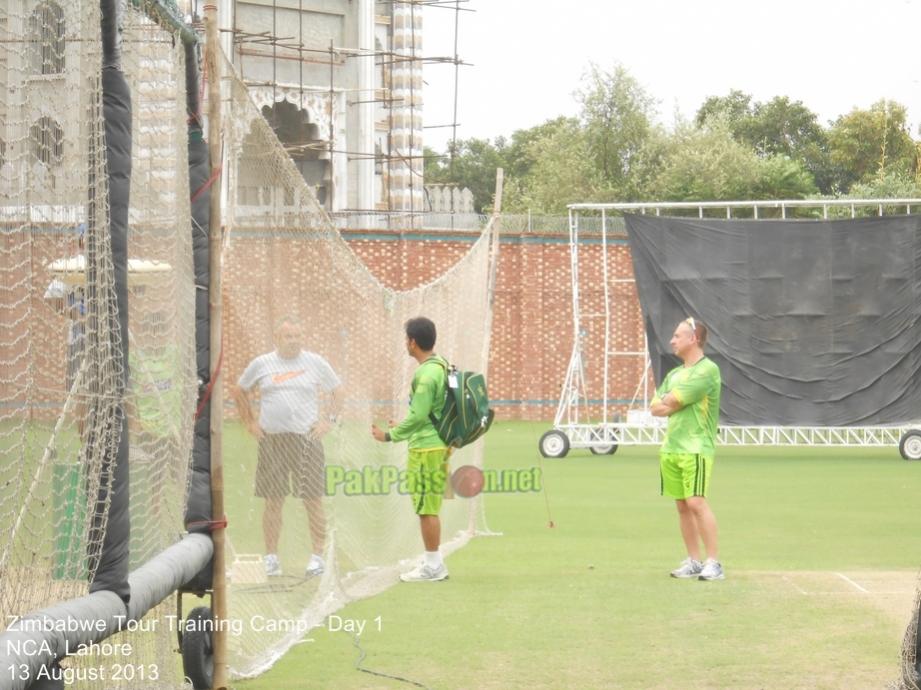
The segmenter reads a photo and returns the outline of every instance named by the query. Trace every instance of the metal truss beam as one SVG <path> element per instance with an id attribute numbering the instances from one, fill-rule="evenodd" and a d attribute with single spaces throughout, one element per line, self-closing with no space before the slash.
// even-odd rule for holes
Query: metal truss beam
<path id="1" fill-rule="evenodd" d="M 912 429 L 919 429 L 919 425 L 847 427 L 806 426 L 799 427 L 785 426 L 727 426 L 719 427 L 718 444 L 728 446 L 806 446 L 829 447 L 897 447 L 903 434 Z M 571 448 L 590 448 L 601 449 L 613 443 L 620 445 L 659 445 L 665 440 L 665 424 L 646 425 L 622 423 L 605 424 L 562 424 L 554 427 L 567 435 Z"/>

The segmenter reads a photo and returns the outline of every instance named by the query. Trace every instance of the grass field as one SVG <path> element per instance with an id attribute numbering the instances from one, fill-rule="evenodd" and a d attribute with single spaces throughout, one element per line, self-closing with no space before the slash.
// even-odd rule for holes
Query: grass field
<path id="1" fill-rule="evenodd" d="M 436 584 L 397 584 L 380 596 L 351 604 L 337 615 L 366 623 L 360 639 L 365 668 L 409 679 L 428 688 L 879 688 L 897 677 L 901 639 L 909 616 L 921 554 L 917 507 L 921 484 L 921 464 L 903 461 L 896 450 L 719 449 L 710 498 L 721 527 L 721 552 L 728 579 L 721 582 L 678 581 L 666 575 L 684 556 L 672 502 L 660 497 L 656 448 L 621 448 L 615 456 L 596 456 L 577 450 L 564 459 L 542 461 L 545 493 L 497 494 L 486 496 L 487 523 L 503 536 L 478 538 L 449 559 L 451 580 Z M 351 634 L 320 627 L 261 678 L 232 684 L 240 690 L 408 688 L 409 684 L 360 672 L 355 667 L 359 654 Z M 487 440 L 487 467 L 526 468 L 539 464 L 536 443 L 546 424 L 510 423 L 495 425 Z M 555 527 L 548 527 L 547 498 Z"/>

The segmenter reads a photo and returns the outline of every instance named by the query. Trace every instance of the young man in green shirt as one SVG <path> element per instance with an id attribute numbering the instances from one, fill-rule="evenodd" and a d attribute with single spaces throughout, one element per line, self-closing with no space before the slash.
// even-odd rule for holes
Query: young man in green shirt
<path id="1" fill-rule="evenodd" d="M 658 389 L 649 410 L 655 416 L 668 417 L 666 438 L 660 450 L 660 463 L 662 494 L 676 499 L 681 533 L 689 556 L 671 575 L 677 578 L 697 578 L 701 580 L 724 579 L 724 574 L 718 556 L 718 525 L 706 499 L 715 452 L 721 384 L 719 367 L 703 353 L 708 331 L 704 324 L 691 317 L 678 324 L 670 342 L 673 351 L 684 363 L 670 371 Z M 700 561 L 700 544 L 702 540 L 706 553 L 706 562 Z"/>
<path id="2" fill-rule="evenodd" d="M 439 514 L 445 489 L 449 450 L 439 436 L 430 419 L 430 413 L 440 417 L 445 402 L 447 361 L 434 353 L 436 338 L 435 324 L 424 316 L 407 320 L 405 327 L 407 353 L 419 363 L 412 380 L 410 409 L 405 418 L 386 432 L 372 424 L 372 435 L 377 441 L 386 442 L 408 441 L 408 460 L 407 469 L 408 483 L 415 511 L 419 515 L 421 532 L 425 548 L 425 560 L 420 566 L 400 577 L 404 582 L 441 581 L 448 578 L 448 572 L 439 550 L 441 528 Z"/>

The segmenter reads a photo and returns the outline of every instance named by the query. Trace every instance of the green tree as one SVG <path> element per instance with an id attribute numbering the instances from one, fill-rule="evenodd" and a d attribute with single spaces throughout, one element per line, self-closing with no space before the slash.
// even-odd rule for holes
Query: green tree
<path id="1" fill-rule="evenodd" d="M 660 171 L 650 185 L 651 196 L 659 199 L 681 201 L 732 200 L 768 198 L 803 198 L 817 191 L 811 175 L 801 163 L 783 155 L 760 156 L 748 145 L 739 141 L 734 137 L 731 124 L 725 117 L 712 117 L 700 128 L 682 124 L 678 125 L 667 146 Z"/>
<path id="2" fill-rule="evenodd" d="M 821 192 L 827 194 L 833 192 L 835 181 L 834 170 L 829 153 L 828 139 L 825 129 L 820 125 L 817 115 L 806 107 L 801 101 L 791 101 L 787 96 L 778 96 L 765 103 L 755 103 L 747 133 L 748 140 L 760 154 L 770 156 L 785 156 L 799 163 L 811 173 L 816 185 Z"/>
<path id="3" fill-rule="evenodd" d="M 622 65 L 616 65 L 612 71 L 606 73 L 593 64 L 575 95 L 581 106 L 580 120 L 584 131 L 586 151 L 605 186 L 613 192 L 622 194 L 627 191 L 636 160 L 650 135 L 654 113 L 654 101 Z"/>
<path id="4" fill-rule="evenodd" d="M 437 152 L 428 146 L 423 146 L 424 166 L 424 175 L 426 183 L 442 183 L 447 182 L 447 166 L 445 162 L 446 156 Z"/>
<path id="5" fill-rule="evenodd" d="M 811 171 L 807 170 L 801 161 L 795 160 L 783 154 L 776 154 L 765 158 L 760 158 L 758 162 L 756 182 L 750 194 L 750 198 L 757 199 L 801 199 L 814 196 L 819 192 Z"/>
<path id="6" fill-rule="evenodd" d="M 745 139 L 754 146 L 757 151 L 767 155 L 782 154 L 794 159 L 803 159 L 803 152 L 812 145 L 826 146 L 825 132 L 819 123 L 816 114 L 804 106 L 801 101 L 791 101 L 787 96 L 778 96 L 765 103 L 755 103 L 752 112 Z"/>
<path id="7" fill-rule="evenodd" d="M 723 121 L 737 141 L 744 141 L 748 139 L 747 133 L 753 113 L 752 96 L 734 88 L 725 96 L 711 96 L 707 98 L 698 110 L 695 116 L 695 125 L 699 128 L 703 128 L 709 121 L 718 120 Z"/>
<path id="8" fill-rule="evenodd" d="M 529 204 L 538 203 L 531 193 L 532 175 L 540 176 L 539 167 L 548 166 L 545 175 L 555 176 L 560 174 L 556 159 L 565 153 L 545 151 L 547 147 L 559 145 L 563 142 L 575 145 L 575 133 L 581 126 L 576 118 L 562 116 L 528 129 L 516 130 L 509 141 L 500 136 L 493 141 L 479 139 L 458 140 L 453 149 L 453 161 L 451 156 L 452 146 L 448 145 L 448 153 L 442 156 L 430 149 L 425 149 L 426 161 L 425 178 L 427 183 L 447 183 L 469 188 L 474 194 L 476 211 L 484 212 L 492 206 L 495 183 L 496 168 L 503 167 L 505 175 L 504 207 L 508 212 L 516 209 L 527 210 Z M 546 186 L 539 182 L 536 186 L 543 190 Z M 545 195 L 541 195 L 541 205 L 546 201 Z M 543 212 L 542 208 L 534 207 L 535 211 Z M 577 163 L 576 170 L 582 165 Z"/>
<path id="9" fill-rule="evenodd" d="M 896 102 L 887 100 L 881 100 L 865 110 L 855 108 L 849 113 L 838 118 L 833 124 L 828 134 L 830 157 L 837 176 L 837 183 L 839 191 L 848 191 L 855 182 L 867 182 L 878 176 L 891 172 L 901 175 L 911 175 L 916 169 L 918 152 L 909 132 L 906 107 Z"/>
<path id="10" fill-rule="evenodd" d="M 891 170 L 886 172 L 879 173 L 869 180 L 856 183 L 851 187 L 847 196 L 854 199 L 895 198 L 921 198 L 921 181 L 916 176 Z"/>
<path id="11" fill-rule="evenodd" d="M 792 101 L 788 96 L 777 96 L 766 102 L 754 102 L 749 94 L 734 89 L 725 97 L 710 96 L 696 113 L 695 122 L 699 128 L 715 118 L 723 120 L 736 140 L 752 147 L 761 157 L 785 156 L 800 163 L 804 169 L 810 172 L 820 190 L 826 194 L 834 190 L 835 174 L 829 155 L 827 136 L 816 115 L 800 101 Z"/>
<path id="12" fill-rule="evenodd" d="M 562 130 L 570 130 L 579 123 L 573 118 L 562 116 L 527 129 L 516 130 L 511 136 L 511 140 L 507 143 L 503 141 L 504 146 L 500 147 L 505 164 L 505 173 L 510 179 L 522 180 L 531 172 L 536 160 L 536 153 L 540 147 L 533 147 L 534 143 Z"/>
<path id="13" fill-rule="evenodd" d="M 534 161 L 524 178 L 512 178 L 508 192 L 503 200 L 503 209 L 512 212 L 524 212 L 530 210 L 536 213 L 551 214 L 565 214 L 567 204 L 593 198 L 604 185 L 599 173 L 593 163 L 587 136 L 577 121 L 569 119 L 529 143 L 527 147 L 527 157 Z"/>
<path id="14" fill-rule="evenodd" d="M 709 117 L 700 129 L 680 122 L 671 137 L 661 170 L 652 183 L 651 190 L 654 198 L 677 201 L 729 200 L 746 198 L 757 178 L 757 157 L 753 150 L 735 139 L 730 122 L 725 117 Z"/>
<path id="15" fill-rule="evenodd" d="M 458 140 L 453 146 L 449 144 L 447 154 L 436 166 L 432 166 L 427 162 L 425 173 L 425 181 L 431 183 L 449 183 L 470 189 L 474 196 L 474 204 L 477 212 L 482 212 L 485 207 L 491 204 L 495 189 L 496 169 L 504 166 L 501 151 L 487 139 L 472 139 Z"/>

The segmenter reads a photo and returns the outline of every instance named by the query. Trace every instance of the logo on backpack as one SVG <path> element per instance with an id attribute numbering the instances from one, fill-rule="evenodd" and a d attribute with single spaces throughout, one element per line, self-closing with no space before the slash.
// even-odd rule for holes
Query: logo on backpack
<path id="1" fill-rule="evenodd" d="M 459 448 L 474 442 L 489 430 L 494 418 L 494 411 L 490 409 L 485 380 L 482 374 L 458 370 L 455 366 L 448 366 L 446 362 L 439 361 L 440 365 L 445 368 L 447 382 L 444 407 L 440 418 L 431 413 L 429 417 L 439 436 L 445 444 L 451 447 Z"/>

